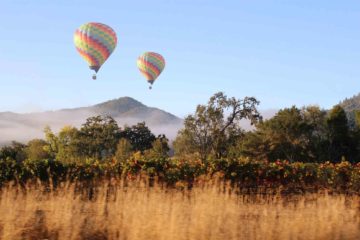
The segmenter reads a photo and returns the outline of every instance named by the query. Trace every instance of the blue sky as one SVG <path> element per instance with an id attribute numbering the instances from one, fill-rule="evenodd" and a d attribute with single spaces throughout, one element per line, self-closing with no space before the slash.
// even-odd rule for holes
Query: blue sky
<path id="1" fill-rule="evenodd" d="M 317 104 L 327 109 L 345 98 L 360 92 L 360 1 L 296 0 L 289 1 L 251 0 L 223 1 L 201 0 L 103 1 L 80 0 L 58 1 L 39 0 L 35 1 L 19 0 L 0 0 L 0 64 L 1 76 L 0 111 L 30 112 L 91 105 L 107 100 L 124 96 L 130 96 L 148 105 L 164 109 L 181 117 L 193 111 L 198 103 L 205 103 L 212 94 L 223 90 L 227 95 L 236 97 L 255 96 L 261 101 L 260 109 L 279 108 L 294 105 Z M 111 26 L 118 34 L 118 46 L 99 72 L 97 81 L 90 80 L 92 73 L 73 46 L 73 33 L 80 25 L 89 21 L 101 22 Z M 149 91 L 145 80 L 136 68 L 136 58 L 144 51 L 160 52 L 166 58 L 166 68 L 155 84 L 153 90 Z"/>

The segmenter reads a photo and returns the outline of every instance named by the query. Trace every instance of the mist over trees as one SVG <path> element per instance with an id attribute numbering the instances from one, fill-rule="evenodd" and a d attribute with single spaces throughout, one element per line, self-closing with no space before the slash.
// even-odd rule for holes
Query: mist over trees
<path id="1" fill-rule="evenodd" d="M 176 159 L 199 159 L 205 164 L 217 159 L 257 161 L 269 161 L 286 160 L 290 162 L 314 162 L 319 163 L 330 162 L 337 163 L 344 160 L 354 163 L 359 162 L 360 154 L 360 113 L 355 110 L 353 124 L 349 123 L 348 117 L 341 105 L 334 106 L 330 111 L 326 111 L 316 106 L 308 106 L 300 108 L 294 106 L 282 109 L 272 118 L 263 120 L 257 109 L 259 102 L 255 97 L 247 97 L 240 99 L 233 97 L 227 97 L 224 93 L 220 92 L 213 95 L 205 105 L 198 105 L 195 112 L 185 118 L 183 127 L 170 147 L 169 142 L 165 135 L 155 136 L 144 122 L 129 126 L 119 127 L 117 123 L 112 117 L 100 115 L 88 118 L 80 128 L 65 125 L 59 132 L 55 133 L 47 126 L 44 131 L 46 139 L 34 139 L 25 144 L 15 142 L 0 149 L 0 159 L 11 159 L 17 162 L 51 159 L 67 163 L 104 162 L 108 161 L 125 162 L 135 156 L 152 159 L 160 158 L 165 159 L 169 158 L 169 152 Z M 247 131 L 243 130 L 239 122 L 245 118 L 255 126 L 255 130 Z"/>
<path id="2" fill-rule="evenodd" d="M 46 145 L 39 147 L 49 154 L 47 158 L 51 157 L 60 161 L 70 163 L 74 162 L 99 161 L 110 161 L 115 160 L 123 161 L 130 157 L 133 153 L 138 152 L 143 153 L 147 150 L 153 147 L 157 140 L 162 140 L 165 138 L 162 134 L 157 137 L 151 132 L 144 122 L 131 126 L 125 126 L 123 130 L 112 117 L 99 115 L 87 119 L 80 129 L 66 125 L 58 134 L 53 133 L 49 127 L 45 128 L 45 132 L 46 140 L 42 140 Z"/>
<path id="3" fill-rule="evenodd" d="M 354 126 L 350 125 L 345 111 L 339 104 L 328 111 L 321 109 L 317 106 L 291 107 L 282 109 L 272 118 L 263 120 L 257 109 L 259 102 L 256 98 L 248 97 L 241 99 L 227 96 L 220 92 L 212 96 L 206 104 L 198 105 L 194 113 L 186 117 L 182 128 L 174 141 L 170 143 L 166 136 L 153 134 L 146 124 L 142 122 L 129 126 L 121 126 L 110 116 L 99 115 L 88 118 L 80 127 L 64 126 L 59 132 L 53 132 L 48 126 L 44 130 L 45 139 L 33 139 L 26 144 L 16 142 L 0 148 L 0 186 L 7 182 L 16 182 L 23 185 L 32 180 L 38 180 L 56 185 L 66 180 L 85 182 L 90 185 L 105 178 L 123 178 L 129 181 L 144 177 L 150 186 L 155 182 L 168 186 L 192 188 L 197 181 L 218 178 L 228 180 L 244 189 L 262 187 L 274 189 L 280 186 L 291 191 L 304 192 L 309 188 L 324 188 L 339 191 L 360 191 L 360 112 L 354 112 Z M 254 130 L 246 131 L 241 127 L 240 120 L 249 120 L 254 126 Z"/>

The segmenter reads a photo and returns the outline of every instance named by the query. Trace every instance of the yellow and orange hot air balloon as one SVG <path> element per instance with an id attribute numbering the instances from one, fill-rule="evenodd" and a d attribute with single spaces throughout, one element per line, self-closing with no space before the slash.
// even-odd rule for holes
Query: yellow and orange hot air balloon
<path id="1" fill-rule="evenodd" d="M 151 90 L 153 82 L 156 80 L 163 70 L 165 66 L 165 61 L 163 57 L 160 54 L 152 52 L 145 52 L 145 53 L 138 57 L 137 63 L 137 67 L 138 67 L 140 71 L 145 77 L 150 84 L 150 88 Z"/>
<path id="2" fill-rule="evenodd" d="M 117 37 L 115 31 L 110 27 L 101 23 L 97 23 L 91 22 L 82 25 L 77 29 L 74 35 L 74 41 L 76 49 L 88 64 L 90 68 L 97 73 L 100 68 L 112 53 L 116 47 L 117 43 Z M 93 76 L 94 81 L 96 78 L 96 73 Z"/>

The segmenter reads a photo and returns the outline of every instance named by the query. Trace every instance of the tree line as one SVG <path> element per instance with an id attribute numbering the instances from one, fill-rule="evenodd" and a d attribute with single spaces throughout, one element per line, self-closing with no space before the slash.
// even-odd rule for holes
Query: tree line
<path id="1" fill-rule="evenodd" d="M 46 159 L 51 159 L 59 161 L 66 164 L 92 162 L 99 161 L 103 162 L 108 161 L 124 161 L 136 152 L 149 156 L 166 157 L 169 150 L 168 139 L 163 135 L 155 136 L 146 125 L 144 121 L 132 126 L 124 126 L 124 128 L 120 128 L 117 123 L 111 116 L 98 116 L 88 118 L 84 124 L 79 129 L 72 126 L 65 126 L 56 134 L 47 126 L 44 131 L 45 135 L 45 139 L 34 139 L 25 144 L 13 141 L 11 145 L 0 148 L 0 159 L 12 159 L 18 162 L 26 161 L 34 161 Z"/>
<path id="2" fill-rule="evenodd" d="M 282 109 L 272 118 L 263 120 L 256 108 L 259 103 L 256 99 L 247 97 L 243 99 L 229 98 L 222 93 L 218 93 L 209 99 L 208 105 L 198 105 L 195 113 L 185 117 L 184 127 L 179 133 L 174 142 L 175 153 L 181 155 L 194 155 L 198 154 L 203 161 L 210 159 L 226 158 L 233 159 L 246 158 L 256 161 L 260 160 L 273 162 L 277 160 L 287 160 L 291 162 L 314 162 L 321 163 L 328 162 L 337 163 L 345 160 L 354 163 L 360 162 L 360 112 L 355 112 L 355 125 L 350 127 L 345 111 L 339 104 L 328 111 L 321 109 L 317 106 L 308 106 L 300 108 L 294 106 Z M 250 131 L 243 131 L 239 121 L 243 119 L 249 119 L 255 128 Z"/>
<path id="3" fill-rule="evenodd" d="M 45 128 L 45 139 L 34 139 L 25 144 L 15 142 L 0 149 L 0 159 L 11 159 L 21 162 L 26 160 L 33 161 L 44 159 L 52 159 L 67 163 L 76 163 L 96 161 L 110 161 L 125 162 L 135 154 L 150 158 L 169 158 L 169 152 L 173 153 L 175 158 L 190 159 L 200 159 L 205 165 L 216 159 L 221 159 L 276 162 L 278 160 L 286 160 L 290 162 L 311 162 L 322 163 L 326 162 L 337 163 L 345 160 L 355 164 L 360 160 L 360 112 L 355 112 L 355 124 L 349 124 L 345 111 L 339 104 L 328 111 L 321 109 L 317 106 L 308 106 L 300 108 L 294 106 L 279 110 L 274 117 L 264 120 L 257 109 L 259 102 L 255 97 L 247 97 L 240 99 L 233 97 L 227 97 L 224 93 L 220 92 L 213 95 L 205 105 L 198 105 L 195 112 L 184 119 L 184 125 L 170 147 L 169 142 L 165 135 L 155 136 L 144 122 L 131 126 L 119 127 L 116 121 L 110 116 L 96 116 L 88 118 L 80 128 L 66 126 L 55 134 L 49 127 Z M 241 126 L 242 120 L 248 120 L 254 126 L 253 130 L 245 131 Z"/>

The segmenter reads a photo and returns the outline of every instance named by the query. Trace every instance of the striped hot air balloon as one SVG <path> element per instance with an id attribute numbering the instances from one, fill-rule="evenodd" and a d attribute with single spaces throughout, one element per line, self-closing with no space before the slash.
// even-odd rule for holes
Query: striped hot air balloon
<path id="1" fill-rule="evenodd" d="M 157 78 L 161 73 L 163 70 L 165 66 L 165 61 L 163 57 L 160 54 L 152 52 L 146 52 L 139 56 L 139 57 L 137 61 L 137 65 L 140 71 L 145 77 L 150 84 L 150 90 L 152 87 L 152 85 Z"/>
<path id="2" fill-rule="evenodd" d="M 117 44 L 117 37 L 115 31 L 110 27 L 101 23 L 97 23 L 91 22 L 82 25 L 77 29 L 74 35 L 74 41 L 76 49 L 89 65 L 90 69 L 94 70 L 97 73 L 100 68 L 103 64 L 108 58 L 114 50 Z M 93 79 L 96 80 L 96 74 L 94 74 Z"/>

